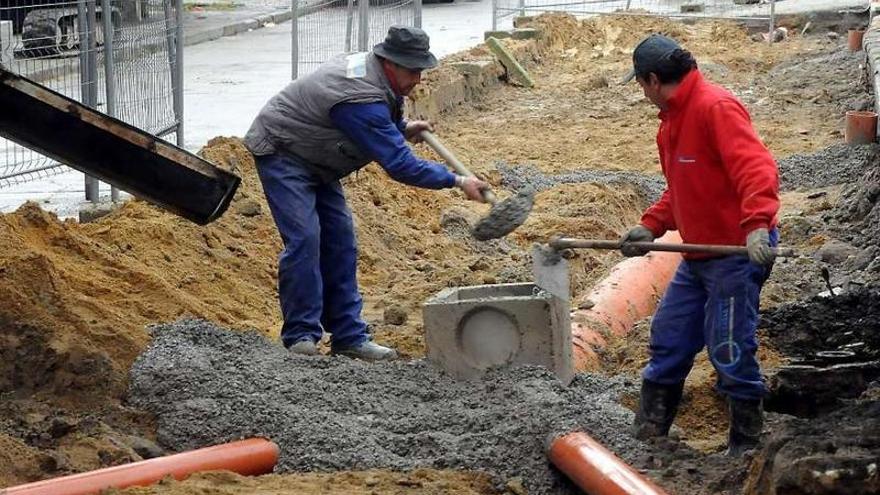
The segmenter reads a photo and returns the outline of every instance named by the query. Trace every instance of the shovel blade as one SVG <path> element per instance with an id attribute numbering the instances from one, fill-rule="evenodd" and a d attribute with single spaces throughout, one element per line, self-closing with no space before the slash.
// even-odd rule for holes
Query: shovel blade
<path id="1" fill-rule="evenodd" d="M 561 256 L 559 252 L 545 245 L 535 244 L 532 249 L 533 273 L 536 285 L 551 294 L 565 301 L 569 301 L 570 295 L 569 270 L 568 261 Z"/>

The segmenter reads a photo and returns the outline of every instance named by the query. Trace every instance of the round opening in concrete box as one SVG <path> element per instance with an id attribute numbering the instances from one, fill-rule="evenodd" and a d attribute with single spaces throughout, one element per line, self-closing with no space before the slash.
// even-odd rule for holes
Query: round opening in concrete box
<path id="1" fill-rule="evenodd" d="M 521 342 L 520 331 L 516 322 L 510 315 L 494 308 L 477 308 L 462 318 L 458 329 L 457 342 L 460 351 L 469 365 L 482 370 L 509 364 L 520 350 Z"/>

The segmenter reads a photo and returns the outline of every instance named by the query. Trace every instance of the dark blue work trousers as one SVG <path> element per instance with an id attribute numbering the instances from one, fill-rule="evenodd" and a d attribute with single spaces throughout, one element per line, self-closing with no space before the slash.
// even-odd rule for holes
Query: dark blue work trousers
<path id="1" fill-rule="evenodd" d="M 362 300 L 357 283 L 357 250 L 353 221 L 339 180 L 324 184 L 304 166 L 289 158 L 276 155 L 256 156 L 257 168 L 270 209 L 285 246 L 279 257 L 278 289 L 283 319 L 281 338 L 286 348 L 301 340 L 310 339 L 317 342 L 322 336 L 322 328 L 331 334 L 332 347 L 345 348 L 358 345 L 367 340 L 366 324 L 361 318 Z"/>
<path id="2" fill-rule="evenodd" d="M 764 397 L 766 390 L 756 355 L 757 348 L 756 331 L 758 322 L 760 290 L 770 274 L 771 268 L 753 264 L 746 256 L 728 256 L 705 260 L 682 261 L 659 305 L 652 321 L 650 341 L 651 358 L 643 373 L 643 378 L 652 382 L 668 385 L 683 382 L 691 369 L 696 355 L 705 347 L 718 376 L 716 388 L 722 394 L 737 399 L 755 400 Z M 771 244 L 775 246 L 778 240 L 778 230 L 771 231 Z"/>

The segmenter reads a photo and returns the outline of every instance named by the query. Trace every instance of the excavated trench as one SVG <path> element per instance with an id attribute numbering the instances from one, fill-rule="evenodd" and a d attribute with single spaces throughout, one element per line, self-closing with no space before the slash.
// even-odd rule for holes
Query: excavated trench
<path id="1" fill-rule="evenodd" d="M 100 467 L 255 434 L 269 435 L 282 445 L 281 480 L 201 477 L 191 485 L 171 483 L 130 493 L 253 493 L 269 486 L 306 493 L 330 493 L 334 482 L 346 483 L 343 492 L 451 493 L 569 493 L 573 487 L 546 463 L 543 445 L 549 435 L 583 428 L 673 493 L 794 493 L 800 487 L 824 494 L 849 485 L 869 494 L 873 481 L 862 460 L 878 456 L 875 376 L 866 371 L 835 394 L 786 389 L 784 366 L 811 366 L 823 373 L 835 366 L 869 363 L 877 357 L 871 322 L 857 320 L 864 304 L 876 309 L 874 288 L 878 176 L 875 149 L 832 146 L 840 141 L 840 105 L 869 105 L 857 57 L 823 36 L 793 39 L 775 46 L 752 43 L 744 31 L 727 23 L 678 24 L 656 19 L 604 18 L 582 22 L 557 18 L 543 21 L 548 37 L 530 65 L 540 89 L 500 87 L 440 118 L 441 136 L 456 153 L 503 190 L 529 186 L 539 191 L 530 221 L 507 238 L 480 244 L 469 237 L 469 225 L 482 211 L 454 196 L 399 187 L 371 168 L 345 182 L 359 230 L 365 311 L 379 341 L 398 346 L 407 360 L 372 366 L 343 359 L 290 357 L 275 342 L 278 325 L 273 280 L 278 243 L 250 161 L 236 140 L 218 139 L 204 150 L 210 160 L 233 167 L 244 176 L 243 188 L 225 217 L 206 229 L 195 228 L 136 202 L 92 226 L 61 223 L 32 205 L 0 221 L 0 268 L 9 282 L 0 286 L 3 357 L 50 355 L 56 365 L 32 376 L 4 359 L 4 420 L 0 422 L 0 480 L 8 484 Z M 648 31 L 674 34 L 697 54 L 707 75 L 731 88 L 748 104 L 759 132 L 778 157 L 785 187 L 783 238 L 808 256 L 778 263 L 763 296 L 768 310 L 763 324 L 764 364 L 773 384 L 766 447 L 753 457 L 733 462 L 719 453 L 726 415 L 712 390 L 709 364 L 699 361 L 687 390 L 680 423 L 681 439 L 641 444 L 625 434 L 633 414 L 619 404 L 631 404 L 646 351 L 644 327 L 616 345 L 623 364 L 607 365 L 603 375 L 582 374 L 566 389 L 544 370 L 528 368 L 497 372 L 480 382 L 456 383 L 425 364 L 418 305 L 443 287 L 529 280 L 528 247 L 556 233 L 615 239 L 662 190 L 655 157 L 656 112 L 635 88 L 609 84 L 629 67 L 629 48 Z M 572 261 L 572 291 L 582 293 L 621 259 L 616 253 L 579 252 Z M 832 283 L 850 291 L 832 299 L 812 298 L 825 287 L 818 273 L 822 265 L 831 268 Z M 852 362 L 828 362 L 822 351 L 854 352 Z M 461 471 L 427 471 L 423 468 L 484 471 L 463 482 Z M 850 469 L 838 482 L 823 474 L 839 469 Z M 146 323 L 177 321 L 155 327 L 149 344 Z M 20 460 L 15 471 L 5 468 L 6 455 Z M 186 314 L 201 320 L 176 320 Z"/>

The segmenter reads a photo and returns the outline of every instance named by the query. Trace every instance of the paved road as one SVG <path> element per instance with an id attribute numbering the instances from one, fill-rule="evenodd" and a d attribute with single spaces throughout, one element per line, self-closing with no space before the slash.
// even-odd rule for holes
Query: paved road
<path id="1" fill-rule="evenodd" d="M 185 57 L 186 74 L 185 99 L 186 145 L 187 149 L 197 149 L 212 137 L 222 135 L 242 136 L 253 118 L 268 98 L 284 87 L 291 79 L 291 23 L 284 24 L 191 47 Z M 432 50 L 440 57 L 474 46 L 482 40 L 482 33 L 490 23 L 490 0 L 464 2 L 452 4 L 428 4 L 424 8 L 423 26 L 431 37 Z M 312 67 L 303 64 L 300 68 L 304 72 Z"/>

